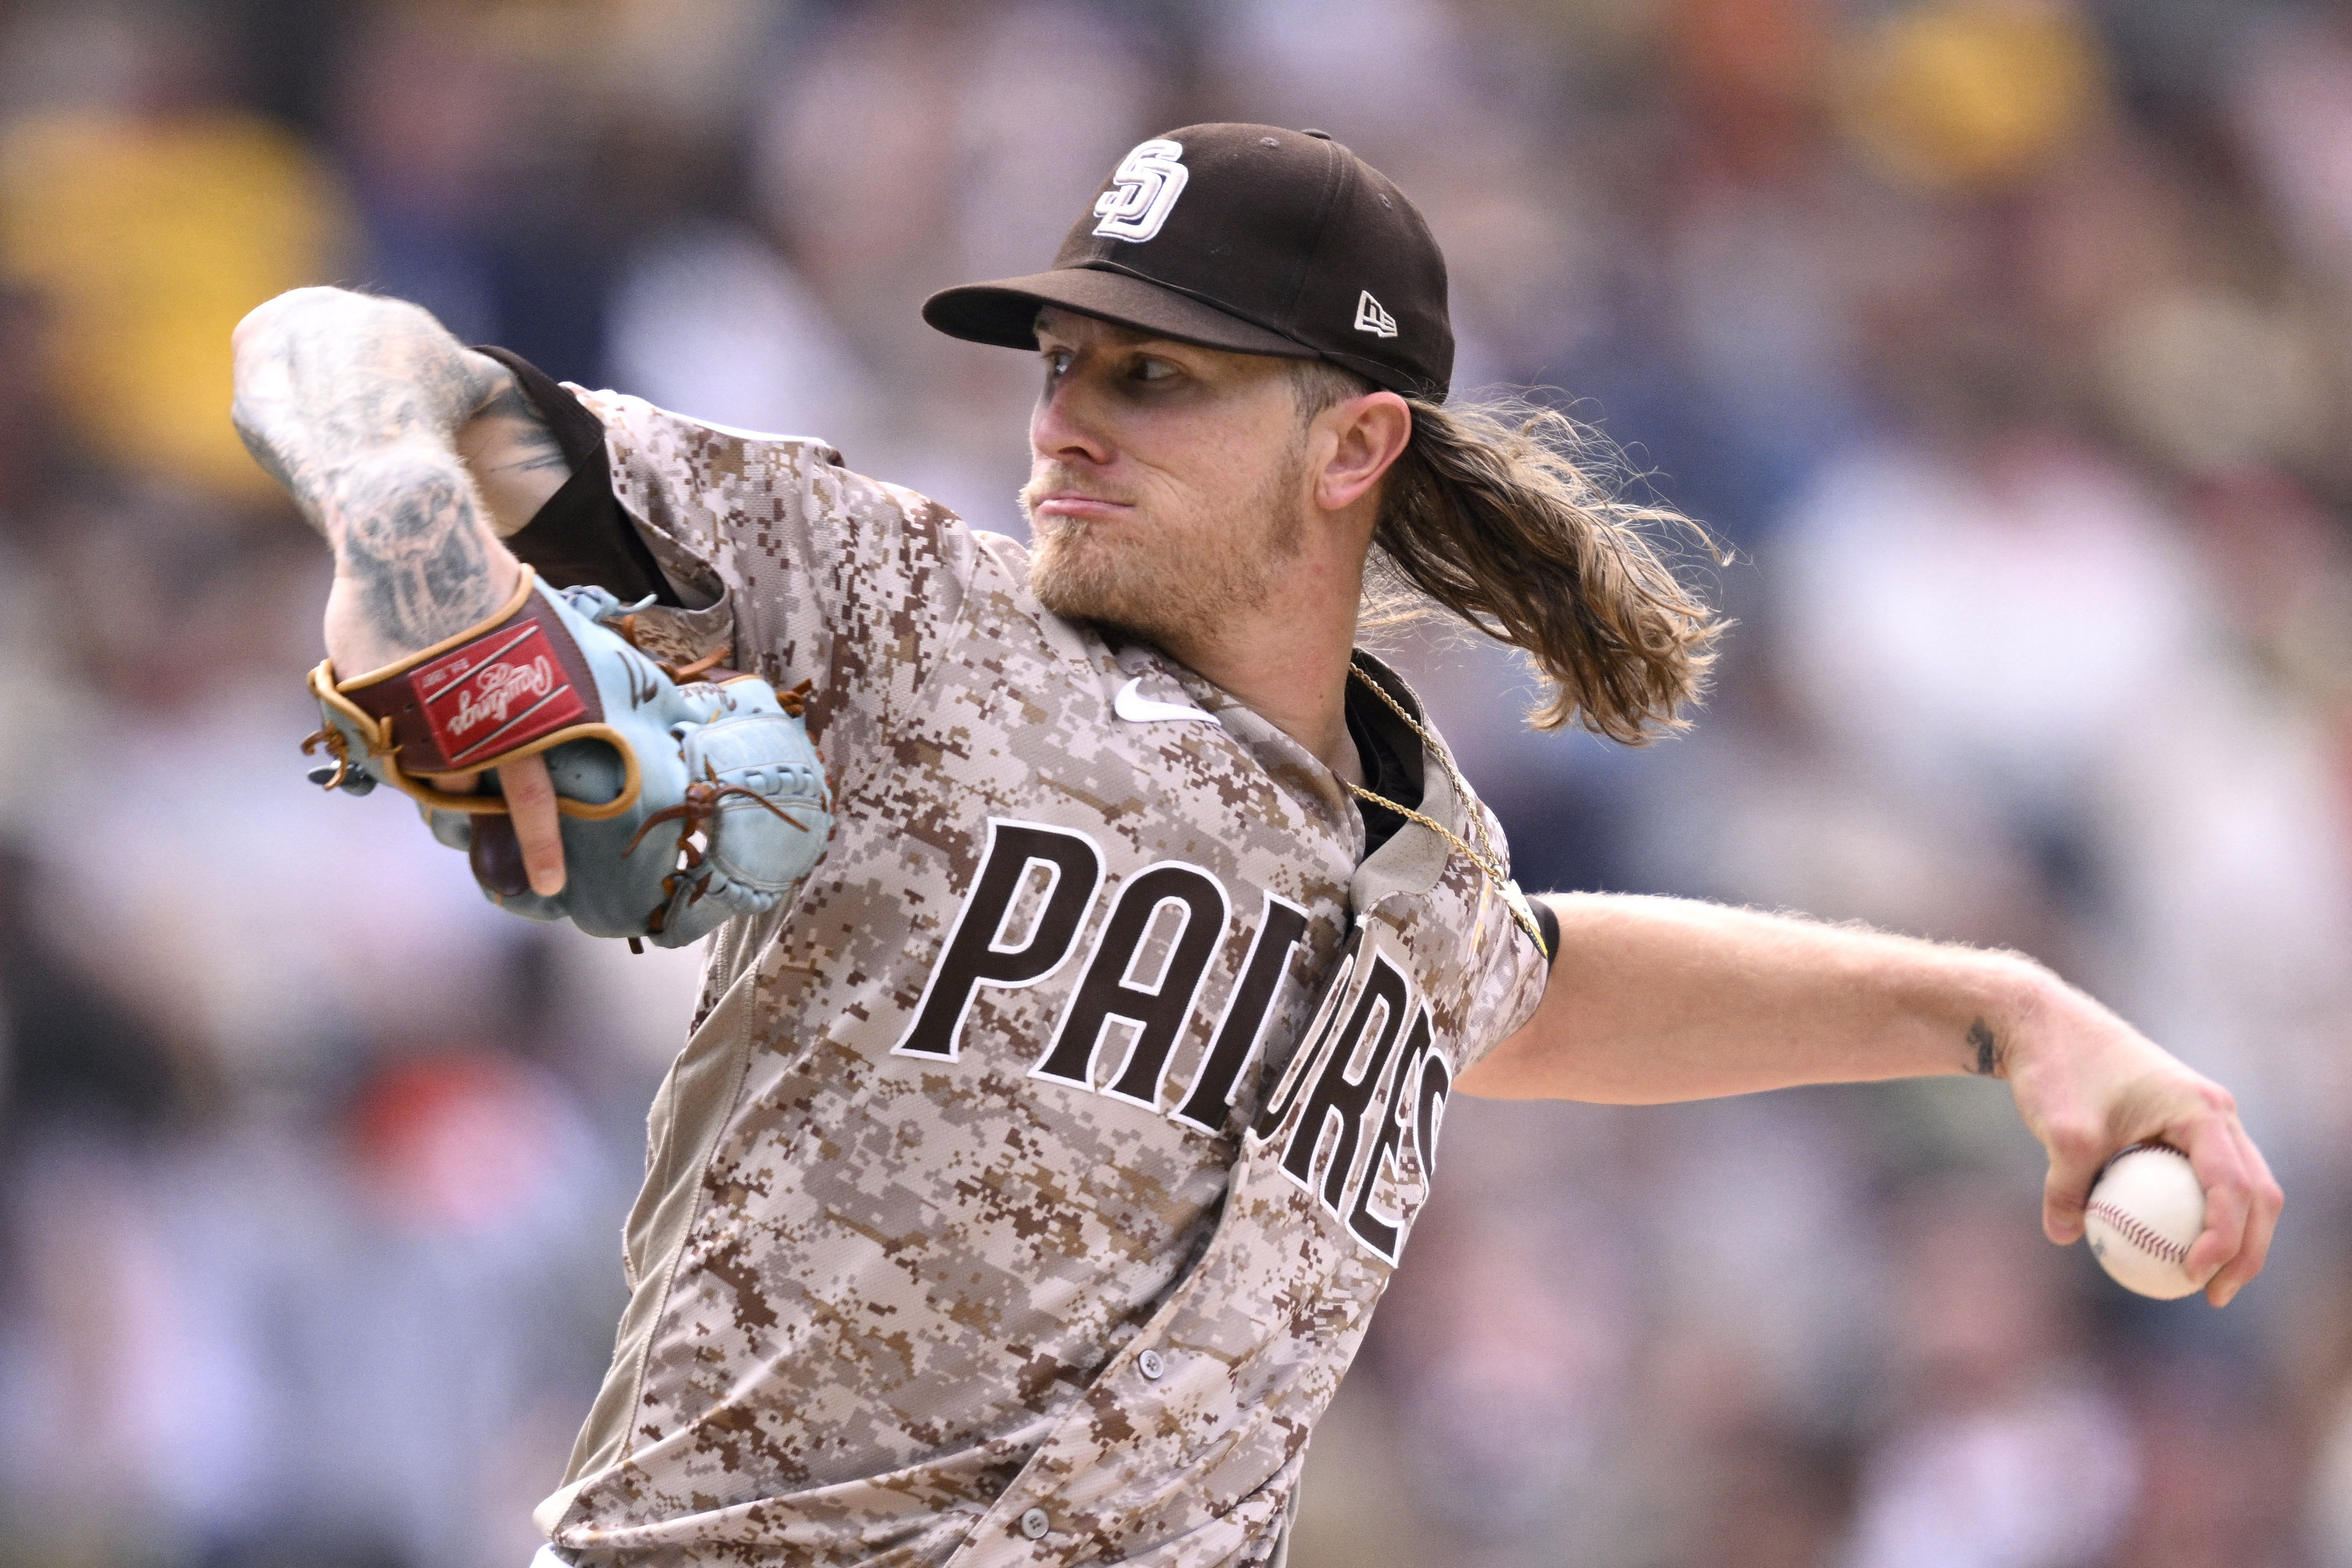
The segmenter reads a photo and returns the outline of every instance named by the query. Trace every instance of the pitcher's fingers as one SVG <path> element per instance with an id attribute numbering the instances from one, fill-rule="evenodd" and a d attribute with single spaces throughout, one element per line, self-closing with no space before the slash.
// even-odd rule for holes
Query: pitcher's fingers
<path id="1" fill-rule="evenodd" d="M 2207 1299 L 2217 1307 L 2224 1305 L 2263 1268 L 2284 1203 L 2284 1194 L 2260 1151 L 2240 1123 L 2231 1122 L 2231 1133 L 2248 1174 L 2247 1208 L 2242 1236 L 2238 1247 L 2207 1284 Z"/>
<path id="2" fill-rule="evenodd" d="M 567 879 L 555 794 L 542 757 L 536 754 L 503 765 L 498 770 L 530 887 L 540 896 L 551 896 L 562 890 Z"/>
<path id="3" fill-rule="evenodd" d="M 2088 1121 L 2081 1124 L 2052 1122 L 2041 1134 L 2050 1161 L 2045 1182 L 2043 1213 L 2044 1232 L 2050 1240 L 2063 1247 L 2084 1235 L 2084 1215 L 2091 1185 L 2113 1152 L 2103 1128 Z"/>
<path id="4" fill-rule="evenodd" d="M 2188 1156 L 2205 1198 L 2205 1223 L 2182 1264 L 2191 1278 L 2204 1280 L 2209 1289 L 2222 1268 L 2238 1255 L 2245 1242 L 2253 1204 L 2254 1168 L 2248 1160 L 2248 1148 L 2237 1138 L 2235 1114 L 2225 1108 L 2213 1108 L 2168 1127 L 2164 1139 Z"/>

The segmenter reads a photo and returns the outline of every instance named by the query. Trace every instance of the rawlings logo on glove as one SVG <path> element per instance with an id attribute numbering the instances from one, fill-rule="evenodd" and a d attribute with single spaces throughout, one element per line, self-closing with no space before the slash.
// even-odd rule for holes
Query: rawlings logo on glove
<path id="1" fill-rule="evenodd" d="M 498 903 L 534 920 L 569 919 L 592 934 L 683 946 L 735 915 L 769 911 L 792 894 L 823 856 L 832 828 L 831 798 L 822 762 L 806 734 L 803 714 L 807 685 L 781 695 L 760 678 L 695 666 L 675 672 L 651 659 L 615 629 L 631 626 L 630 612 L 600 587 L 548 590 L 526 571 L 515 595 L 494 620 L 384 669 L 341 682 L 324 662 L 309 678 L 327 721 L 303 746 L 335 758 L 311 776 L 324 786 L 364 795 L 382 781 L 406 792 L 425 807 L 436 839 L 467 850 L 477 879 Z M 419 775 L 482 770 L 542 753 L 557 793 L 568 881 L 548 898 L 530 893 L 503 799 L 496 795 L 455 795 L 433 787 Z"/>
<path id="2" fill-rule="evenodd" d="M 584 716 L 585 707 L 567 680 L 558 674 L 541 629 L 534 624 L 509 636 L 484 656 L 466 650 L 420 668 L 415 677 L 416 689 L 425 696 L 426 719 L 454 762 L 461 763 L 497 748 L 514 726 L 534 719 L 552 728 Z"/>

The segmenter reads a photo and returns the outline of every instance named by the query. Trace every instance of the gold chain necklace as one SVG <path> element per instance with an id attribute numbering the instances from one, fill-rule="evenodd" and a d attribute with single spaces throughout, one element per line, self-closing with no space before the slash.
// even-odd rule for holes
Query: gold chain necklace
<path id="1" fill-rule="evenodd" d="M 1476 847 L 1434 818 L 1389 799 L 1363 786 L 1343 780 L 1348 790 L 1357 798 L 1375 804 L 1436 833 L 1474 865 L 1496 889 L 1517 921 L 1549 960 L 1551 950 L 1524 894 L 1507 873 L 1486 827 L 1484 812 L 1475 807 L 1465 780 L 1445 747 L 1376 680 L 1351 661 L 1349 674 L 1371 690 L 1420 740 L 1426 752 L 1437 758 L 1460 807 L 1464 810 L 1479 842 Z"/>

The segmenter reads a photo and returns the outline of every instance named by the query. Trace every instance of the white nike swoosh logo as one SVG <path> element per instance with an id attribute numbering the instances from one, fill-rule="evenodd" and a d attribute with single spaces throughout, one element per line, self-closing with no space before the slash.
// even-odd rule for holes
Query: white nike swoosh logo
<path id="1" fill-rule="evenodd" d="M 1215 722 L 1214 715 L 1189 704 L 1165 702 L 1142 697 L 1139 691 L 1141 677 L 1135 677 L 1120 688 L 1114 699 L 1114 710 L 1118 718 L 1136 722 L 1200 721 Z"/>

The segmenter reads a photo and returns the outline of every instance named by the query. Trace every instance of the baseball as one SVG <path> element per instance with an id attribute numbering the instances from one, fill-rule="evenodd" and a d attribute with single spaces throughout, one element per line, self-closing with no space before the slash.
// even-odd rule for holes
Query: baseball
<path id="1" fill-rule="evenodd" d="M 2201 1288 L 2183 1268 L 2189 1247 L 2204 1226 L 2205 1197 L 2187 1155 L 2163 1144 L 2145 1144 L 2128 1150 L 2110 1162 L 2093 1187 L 2085 1217 L 2086 1237 L 2090 1248 L 2108 1275 L 2124 1287 L 2141 1295 L 2166 1300 L 2187 1297 Z"/>

